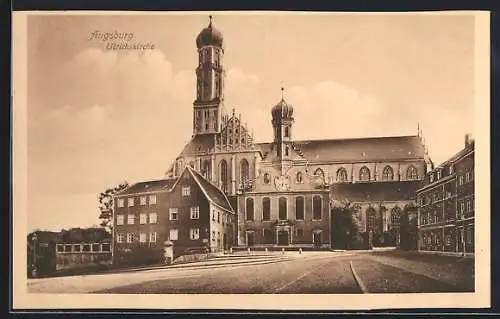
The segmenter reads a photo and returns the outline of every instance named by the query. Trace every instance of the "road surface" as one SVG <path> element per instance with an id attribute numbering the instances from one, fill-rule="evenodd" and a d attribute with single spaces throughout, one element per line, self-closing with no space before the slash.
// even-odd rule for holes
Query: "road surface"
<path id="1" fill-rule="evenodd" d="M 441 256 L 436 263 L 436 257 L 426 258 L 403 257 L 386 254 L 320 252 L 299 254 L 289 253 L 283 258 L 275 258 L 268 263 L 251 263 L 210 268 L 193 268 L 159 269 L 122 273 L 38 279 L 31 280 L 28 284 L 29 292 L 90 293 L 104 293 L 129 294 L 133 293 L 152 294 L 191 293 L 233 294 L 291 294 L 302 293 L 309 294 L 334 293 L 353 294 L 367 293 L 442 292 L 474 291 L 473 263 L 463 262 L 457 258 L 442 260 Z"/>

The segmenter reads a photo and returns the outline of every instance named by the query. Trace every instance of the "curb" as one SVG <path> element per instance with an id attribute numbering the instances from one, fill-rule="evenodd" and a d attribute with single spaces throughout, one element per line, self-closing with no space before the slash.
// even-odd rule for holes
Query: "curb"
<path id="1" fill-rule="evenodd" d="M 351 260 L 350 262 L 350 268 L 356 282 L 359 287 L 364 294 L 368 293 L 368 290 L 355 270 L 353 264 Z"/>

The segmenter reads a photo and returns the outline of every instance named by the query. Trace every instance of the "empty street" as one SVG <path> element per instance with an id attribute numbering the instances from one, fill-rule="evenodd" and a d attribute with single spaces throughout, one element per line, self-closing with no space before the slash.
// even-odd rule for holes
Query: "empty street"
<path id="1" fill-rule="evenodd" d="M 330 293 L 384 293 L 427 292 L 467 292 L 474 291 L 473 259 L 466 259 L 458 257 L 419 255 L 412 253 L 384 252 L 323 252 L 298 254 L 294 252 L 288 252 L 284 255 L 274 253 L 267 256 L 241 256 L 223 257 L 209 265 L 188 264 L 176 268 L 162 267 L 122 272 L 90 275 L 34 279 L 29 279 L 28 286 L 29 292 L 58 293 L 102 293 L 129 294 L 133 293 L 154 294 L 188 293 L 229 294 L 281 294 L 302 293 L 307 294 Z"/>

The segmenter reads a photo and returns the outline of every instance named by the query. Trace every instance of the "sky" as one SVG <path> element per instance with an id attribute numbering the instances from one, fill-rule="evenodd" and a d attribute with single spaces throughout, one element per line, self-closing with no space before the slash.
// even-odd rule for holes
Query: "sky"
<path id="1" fill-rule="evenodd" d="M 29 16 L 28 21 L 28 230 L 40 229 L 57 230 L 73 227 L 86 227 L 99 224 L 98 195 L 107 188 L 121 183 L 161 178 L 190 138 L 192 131 L 192 103 L 195 97 L 195 70 L 197 63 L 196 36 L 208 23 L 208 13 L 197 15 L 91 15 Z M 272 137 L 270 109 L 281 99 L 281 87 L 285 87 L 285 99 L 294 106 L 294 140 L 380 136 L 415 135 L 419 124 L 432 159 L 437 165 L 463 148 L 465 133 L 474 134 L 474 16 L 465 14 L 449 15 L 335 15 L 214 15 L 214 26 L 223 33 L 225 52 L 223 63 L 226 70 L 225 106 L 227 110 L 235 109 L 254 132 L 257 141 L 270 141 Z M 133 33 L 133 42 L 154 45 L 153 50 L 108 50 L 105 42 L 89 38 L 95 32 Z"/>

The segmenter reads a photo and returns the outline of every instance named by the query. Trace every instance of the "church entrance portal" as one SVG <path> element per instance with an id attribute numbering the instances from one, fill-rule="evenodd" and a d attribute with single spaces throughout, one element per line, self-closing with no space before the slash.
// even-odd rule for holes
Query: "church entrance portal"
<path id="1" fill-rule="evenodd" d="M 289 234 L 287 230 L 282 230 L 278 231 L 278 245 L 281 246 L 285 246 L 289 245 Z"/>

